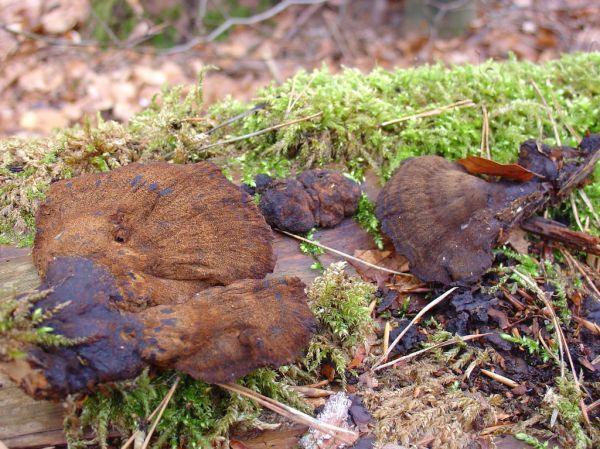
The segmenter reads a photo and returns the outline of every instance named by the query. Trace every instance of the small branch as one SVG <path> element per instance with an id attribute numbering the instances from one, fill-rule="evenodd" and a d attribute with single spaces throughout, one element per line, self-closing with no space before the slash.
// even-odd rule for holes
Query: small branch
<path id="1" fill-rule="evenodd" d="M 529 80 L 541 100 L 547 113 L 552 125 L 555 136 L 555 139 L 558 146 L 563 146 L 559 135 L 557 126 L 553 116 L 552 111 L 547 102 L 543 94 L 534 80 Z"/>
<path id="2" fill-rule="evenodd" d="M 416 357 L 429 351 L 436 349 L 454 344 L 479 338 L 487 336 L 492 335 L 492 333 L 487 333 L 483 334 L 476 334 L 464 336 L 457 336 L 450 340 L 443 342 L 437 344 L 409 354 L 403 356 L 381 365 L 373 369 L 373 371 L 378 371 L 388 367 Z"/>
<path id="3" fill-rule="evenodd" d="M 203 151 L 216 146 L 232 143 L 261 135 L 271 131 L 285 127 L 294 124 L 312 119 L 322 115 L 322 111 L 309 116 L 278 124 L 264 129 L 241 136 L 239 136 L 229 139 L 213 143 L 200 148 L 196 151 Z"/>
<path id="4" fill-rule="evenodd" d="M 596 255 L 600 255 L 600 238 L 583 232 L 573 231 L 560 223 L 540 217 L 536 216 L 526 220 L 521 223 L 521 228 L 525 230 L 539 235 L 543 237 L 558 241 L 575 248 Z"/>
<path id="5" fill-rule="evenodd" d="M 155 430 L 157 425 L 160 420 L 172 397 L 178 385 L 181 378 L 177 377 L 174 382 L 166 396 L 157 416 L 148 432 L 148 433 L 142 445 L 141 449 L 145 449 L 148 447 L 151 438 Z"/>
<path id="6" fill-rule="evenodd" d="M 485 375 L 500 383 L 504 384 L 510 388 L 515 388 L 521 385 L 515 381 L 511 379 L 493 372 L 485 369 L 481 369 L 480 372 Z"/>
<path id="7" fill-rule="evenodd" d="M 378 359 L 371 369 L 374 370 L 383 362 L 385 362 L 387 358 L 393 349 L 412 326 L 418 322 L 427 312 L 447 298 L 451 293 L 455 291 L 459 287 L 454 287 L 441 295 L 422 309 L 411 321 L 405 328 L 396 338 L 391 344 L 388 349 L 384 353 L 380 359 Z"/>
<path id="8" fill-rule="evenodd" d="M 372 268 L 377 269 L 389 273 L 402 276 L 412 276 L 411 274 L 400 272 L 376 265 L 356 257 L 350 255 L 343 252 L 327 246 L 320 243 L 316 241 L 307 239 L 302 237 L 279 229 L 275 229 L 279 232 L 301 241 L 312 244 L 325 250 L 343 257 L 350 260 L 363 264 Z"/>
<path id="9" fill-rule="evenodd" d="M 222 388 L 241 395 L 255 401 L 259 404 L 295 422 L 312 427 L 323 433 L 330 435 L 334 438 L 342 443 L 349 445 L 353 444 L 358 437 L 358 433 L 353 431 L 322 422 L 310 416 L 284 404 L 255 392 L 245 387 L 235 384 L 216 384 Z"/>
<path id="10" fill-rule="evenodd" d="M 450 110 L 469 107 L 474 107 L 475 105 L 470 99 L 465 99 L 440 107 L 428 110 L 415 114 L 413 114 L 388 121 L 380 124 L 379 127 L 384 127 L 389 125 L 406 121 L 416 118 L 420 118 L 438 115 Z"/>
<path id="11" fill-rule="evenodd" d="M 291 6 L 298 5 L 311 5 L 324 3 L 328 0 L 284 0 L 271 8 L 261 13 L 246 18 L 240 17 L 235 17 L 229 18 L 206 36 L 198 36 L 183 44 L 175 46 L 162 53 L 167 54 L 173 54 L 187 51 L 202 43 L 207 43 L 215 40 L 230 28 L 237 25 L 253 25 L 269 19 L 282 12 Z"/>

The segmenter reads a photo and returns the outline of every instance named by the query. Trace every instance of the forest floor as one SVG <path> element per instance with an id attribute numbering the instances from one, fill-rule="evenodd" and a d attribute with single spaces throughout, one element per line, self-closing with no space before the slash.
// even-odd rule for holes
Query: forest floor
<path id="1" fill-rule="evenodd" d="M 164 84 L 193 84 L 202 66 L 210 65 L 218 68 L 207 75 L 205 87 L 205 103 L 209 105 L 229 95 L 237 99 L 250 99 L 258 88 L 273 82 L 280 83 L 300 69 L 310 70 L 325 64 L 334 72 L 349 66 L 367 73 L 375 67 L 407 67 L 437 61 L 447 64 L 476 63 L 491 59 L 505 59 L 512 53 L 516 58 L 537 61 L 557 58 L 562 53 L 600 50 L 600 25 L 595 18 L 600 11 L 600 5 L 580 0 L 566 2 L 561 0 L 479 1 L 474 19 L 461 37 L 440 40 L 436 29 L 408 18 L 402 1 L 319 2 L 309 6 L 291 6 L 270 20 L 260 21 L 253 25 L 233 27 L 213 41 L 195 45 L 192 37 L 174 47 L 163 50 L 137 43 L 142 39 L 133 31 L 125 41 L 113 36 L 109 45 L 101 45 L 84 35 L 85 22 L 91 20 L 88 0 L 60 3 L 44 12 L 37 1 L 21 2 L 1 0 L 0 7 L 0 136 L 25 136 L 46 135 L 54 129 L 81 123 L 86 116 L 94 116 L 98 113 L 107 118 L 125 121 L 146 106 Z"/>

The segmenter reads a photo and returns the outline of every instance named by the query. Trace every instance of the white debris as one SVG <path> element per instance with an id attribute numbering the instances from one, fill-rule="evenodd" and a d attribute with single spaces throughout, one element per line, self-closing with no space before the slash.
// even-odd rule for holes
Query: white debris
<path id="1" fill-rule="evenodd" d="M 317 417 L 318 421 L 346 429 L 351 429 L 349 423 L 349 417 L 348 413 L 352 402 L 344 392 L 339 392 L 329 398 L 324 407 Z M 301 438 L 300 443 L 301 447 L 305 449 L 326 449 L 343 448 L 345 445 L 333 439 L 331 435 L 325 434 L 318 430 L 312 428 Z"/>

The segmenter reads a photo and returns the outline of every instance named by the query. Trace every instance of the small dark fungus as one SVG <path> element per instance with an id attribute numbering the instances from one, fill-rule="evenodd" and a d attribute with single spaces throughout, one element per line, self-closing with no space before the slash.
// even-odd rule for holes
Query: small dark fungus
<path id="1" fill-rule="evenodd" d="M 256 176 L 256 191 L 261 194 L 259 206 L 268 223 L 273 227 L 295 233 L 305 233 L 315 226 L 324 227 L 333 227 L 339 224 L 343 219 L 355 213 L 358 207 L 361 190 L 357 183 L 345 177 L 339 173 L 328 170 L 308 170 L 301 174 L 298 179 L 272 180 Z"/>
<path id="2" fill-rule="evenodd" d="M 564 200 L 574 188 L 586 182 L 600 156 L 600 140 L 595 134 L 584 138 L 578 149 L 566 147 L 553 148 L 531 141 L 521 144 L 519 165 L 537 175 L 526 181 L 511 181 L 503 179 L 495 182 L 482 179 L 466 172 L 464 167 L 437 156 L 424 156 L 405 160 L 380 193 L 377 201 L 376 214 L 382 224 L 382 231 L 390 237 L 397 251 L 409 260 L 411 272 L 424 281 L 446 284 L 466 284 L 476 281 L 493 264 L 492 248 L 507 235 L 512 227 L 517 226 L 541 209 Z"/>

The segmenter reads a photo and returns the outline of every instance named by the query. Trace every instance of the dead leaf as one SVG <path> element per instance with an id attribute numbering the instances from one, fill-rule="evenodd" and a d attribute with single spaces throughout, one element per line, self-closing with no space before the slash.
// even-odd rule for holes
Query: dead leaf
<path id="1" fill-rule="evenodd" d="M 325 377 L 331 382 L 335 377 L 336 372 L 335 368 L 331 365 L 327 363 L 323 363 L 322 367 L 321 368 L 321 374 Z"/>
<path id="2" fill-rule="evenodd" d="M 469 156 L 466 158 L 455 161 L 464 167 L 470 174 L 482 174 L 502 177 L 503 178 L 520 181 L 528 181 L 536 174 L 517 164 L 503 164 L 490 160 L 476 156 Z"/>
<path id="3" fill-rule="evenodd" d="M 353 256 L 375 265 L 396 271 L 404 272 L 408 272 L 409 267 L 407 259 L 403 256 L 394 251 L 383 250 L 385 251 L 373 249 L 375 250 L 355 250 Z M 382 274 L 386 279 L 390 276 L 378 269 L 367 267 L 369 266 L 350 260 L 349 262 L 356 270 L 363 279 L 376 282 L 381 280 Z"/>
<path id="4" fill-rule="evenodd" d="M 364 346 L 360 345 L 357 349 L 355 354 L 352 360 L 348 365 L 348 369 L 353 369 L 357 368 L 362 365 L 362 363 L 366 355 L 366 351 Z"/>
<path id="5" fill-rule="evenodd" d="M 229 443 L 230 449 L 251 449 L 247 445 L 240 441 L 235 439 L 230 439 Z"/>
<path id="6" fill-rule="evenodd" d="M 529 254 L 529 242 L 527 238 L 527 232 L 519 227 L 515 227 L 510 230 L 507 237 L 506 242 L 512 246 L 512 248 L 520 254 L 524 254 L 525 255 Z"/>

